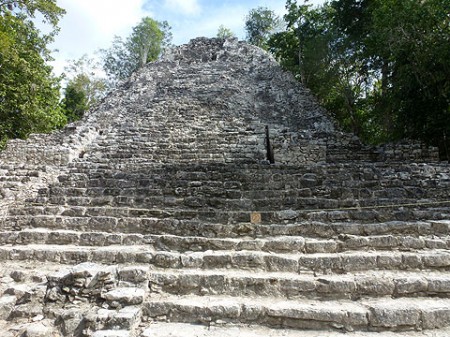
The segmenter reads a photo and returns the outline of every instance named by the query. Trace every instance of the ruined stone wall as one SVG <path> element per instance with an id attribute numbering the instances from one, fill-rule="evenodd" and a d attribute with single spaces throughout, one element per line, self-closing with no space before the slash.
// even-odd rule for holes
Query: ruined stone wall
<path id="1" fill-rule="evenodd" d="M 309 91 L 300 85 L 291 74 L 283 71 L 271 55 L 258 48 L 236 40 L 227 40 L 198 38 L 185 45 L 172 49 L 160 60 L 147 66 L 134 74 L 129 80 L 121 85 L 80 121 L 48 135 L 33 135 L 27 140 L 11 140 L 6 149 L 0 155 L 0 172 L 4 177 L 0 184 L 0 205 L 8 204 L 36 195 L 37 190 L 55 180 L 71 162 L 87 155 L 101 160 L 105 156 L 121 156 L 125 159 L 138 156 L 141 150 L 146 149 L 146 160 L 157 162 L 233 162 L 260 163 L 266 161 L 265 136 L 264 132 L 265 126 L 269 126 L 276 162 L 293 166 L 324 162 L 344 162 L 349 160 L 425 162 L 438 160 L 436 149 L 408 143 L 375 148 L 363 145 L 357 137 L 341 132 L 333 120 L 317 102 Z M 108 147 L 110 154 L 103 153 L 103 147 Z"/>
<path id="2" fill-rule="evenodd" d="M 66 171 L 69 163 L 80 157 L 98 136 L 103 133 L 107 133 L 115 127 L 117 118 L 120 114 L 121 108 L 120 91 L 116 90 L 100 103 L 101 105 L 88 112 L 82 120 L 68 125 L 62 129 L 48 134 L 31 134 L 27 140 L 15 139 L 9 141 L 5 150 L 0 153 L 0 199 L 1 213 L 6 211 L 6 205 L 11 205 L 36 196 L 39 189 L 47 186 L 51 183 L 56 181 L 57 177 Z"/>
<path id="3" fill-rule="evenodd" d="M 377 162 L 397 162 L 414 163 L 439 162 L 439 153 L 438 148 L 426 145 L 419 142 L 405 141 L 398 143 L 393 143 L 376 146 L 364 145 L 357 136 L 347 133 L 337 132 L 332 135 L 327 135 L 324 141 L 327 151 L 327 161 L 332 162 L 362 161 Z"/>
<path id="4" fill-rule="evenodd" d="M 276 161 L 282 164 L 293 165 L 301 165 L 318 163 L 323 162 L 347 162 L 352 161 L 385 162 L 424 163 L 432 163 L 439 162 L 439 152 L 437 147 L 428 146 L 419 142 L 409 141 L 405 141 L 398 143 L 393 143 L 376 146 L 366 145 L 361 142 L 357 136 L 336 131 L 334 134 L 312 134 L 304 131 L 298 132 L 290 132 L 286 130 L 272 130 L 271 140 L 274 150 Z"/>
<path id="5" fill-rule="evenodd" d="M 79 122 L 52 134 L 32 136 L 28 141 L 11 141 L 0 160 L 0 336 L 5 337 L 30 336 L 101 337 L 162 337 L 183 332 L 183 336 L 304 336 L 303 329 L 322 329 L 313 336 L 329 336 L 359 330 L 367 337 L 375 331 L 411 337 L 414 331 L 447 327 L 450 321 L 450 238 L 450 171 L 448 163 L 409 163 L 434 156 L 433 150 L 405 143 L 395 147 L 376 148 L 363 145 L 357 137 L 341 132 L 309 93 L 262 50 L 236 41 L 196 39 L 136 73 Z M 268 126 L 276 164 L 267 164 L 265 131 Z M 205 332 L 195 332 L 175 323 L 205 324 Z M 244 323 L 251 332 L 243 334 L 235 328 Z M 229 327 L 227 333 L 217 333 L 216 326 Z M 275 329 L 256 331 L 259 325 Z M 154 327 L 163 324 L 162 334 Z"/>
<path id="6" fill-rule="evenodd" d="M 437 147 L 428 146 L 422 143 L 411 141 L 405 141 L 405 142 L 389 144 L 382 145 L 377 147 L 379 153 L 378 160 L 388 162 L 396 161 L 407 162 L 439 162 L 439 151 Z"/>
<path id="7" fill-rule="evenodd" d="M 178 67 L 193 67 L 200 66 L 204 69 L 212 67 L 222 71 L 222 76 L 215 79 L 219 83 L 210 83 L 211 90 L 226 98 L 225 103 L 235 116 L 243 115 L 252 116 L 262 123 L 275 126 L 280 125 L 291 130 L 314 130 L 324 132 L 333 132 L 336 128 L 335 122 L 329 117 L 327 113 L 317 102 L 309 90 L 300 85 L 291 73 L 282 70 L 280 66 L 271 55 L 254 46 L 233 39 L 229 40 L 198 38 L 183 46 L 178 47 L 172 50 L 163 57 L 162 62 L 169 62 Z M 234 85 L 234 90 L 230 90 L 229 83 Z"/>

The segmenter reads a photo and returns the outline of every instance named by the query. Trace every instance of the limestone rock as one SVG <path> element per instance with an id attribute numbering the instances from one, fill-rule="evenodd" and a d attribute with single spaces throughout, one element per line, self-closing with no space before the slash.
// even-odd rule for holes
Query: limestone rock
<path id="1" fill-rule="evenodd" d="M 109 94 L 80 120 L 48 135 L 31 135 L 28 140 L 11 140 L 0 154 L 0 330 L 11 336 L 25 334 L 40 335 L 137 337 L 149 324 L 174 322 L 203 324 L 209 328 L 184 327 L 174 335 L 195 336 L 307 336 L 306 329 L 316 336 L 334 336 L 342 332 L 361 337 L 378 333 L 389 336 L 403 330 L 418 336 L 420 330 L 439 329 L 437 336 L 448 336 L 444 328 L 450 326 L 450 248 L 449 227 L 450 171 L 448 163 L 438 163 L 437 150 L 411 141 L 375 147 L 363 144 L 356 136 L 341 131 L 331 116 L 291 74 L 284 71 L 270 54 L 243 41 L 199 38 L 171 50 L 158 61 L 147 64 Z M 169 336 L 174 330 L 163 333 L 161 325 L 154 337 Z M 423 335 L 435 335 L 434 331 L 426 331 Z M 242 324 L 258 327 L 244 329 Z"/>
<path id="2" fill-rule="evenodd" d="M 131 337 L 131 335 L 129 331 L 123 330 L 99 330 L 101 331 L 97 331 L 91 336 L 94 337 Z"/>
<path id="3" fill-rule="evenodd" d="M 16 297 L 11 295 L 5 295 L 0 297 L 0 320 L 7 320 L 11 314 L 14 308 L 16 301 Z"/>
<path id="4" fill-rule="evenodd" d="M 60 335 L 52 325 L 53 324 L 49 321 L 45 321 L 47 322 L 37 322 L 29 324 L 26 328 L 26 330 L 23 335 L 25 337 L 57 337 Z"/>
<path id="5" fill-rule="evenodd" d="M 102 296 L 110 303 L 117 303 L 123 306 L 134 305 L 140 304 L 143 302 L 145 294 L 145 290 L 140 288 L 117 288 L 106 293 Z"/>

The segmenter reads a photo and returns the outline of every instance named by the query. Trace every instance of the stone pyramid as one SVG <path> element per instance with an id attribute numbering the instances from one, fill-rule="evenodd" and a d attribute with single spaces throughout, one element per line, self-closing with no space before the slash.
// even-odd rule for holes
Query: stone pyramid
<path id="1" fill-rule="evenodd" d="M 167 53 L 162 59 L 137 72 L 80 121 L 49 135 L 33 135 L 28 141 L 12 140 L 0 158 L 0 337 L 22 336 L 133 337 L 249 336 L 450 336 L 450 165 L 438 161 L 436 149 L 408 142 L 377 147 L 364 146 L 355 136 L 342 132 L 328 113 L 318 105 L 313 96 L 264 51 L 239 41 L 198 38 Z"/>

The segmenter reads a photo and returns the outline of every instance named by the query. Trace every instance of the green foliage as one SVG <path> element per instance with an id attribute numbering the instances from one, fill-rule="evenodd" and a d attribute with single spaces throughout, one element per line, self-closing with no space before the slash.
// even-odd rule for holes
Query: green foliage
<path id="1" fill-rule="evenodd" d="M 447 140 L 450 132 L 450 116 L 449 112 L 450 100 L 450 30 L 449 3 L 441 0 L 429 0 L 425 1 L 407 0 L 400 1 L 390 0 L 362 1 L 337 0 L 331 3 L 336 9 L 337 24 L 357 60 L 364 64 L 366 76 L 370 77 L 374 83 L 371 93 L 373 119 L 379 123 L 381 139 L 414 138 L 439 146 L 444 156 L 444 149 L 450 144 Z M 360 19 L 357 25 L 349 18 L 356 14 Z"/>
<path id="2" fill-rule="evenodd" d="M 218 31 L 216 37 L 220 39 L 227 39 L 235 37 L 235 34 L 228 28 L 223 25 L 220 25 L 218 29 Z"/>
<path id="3" fill-rule="evenodd" d="M 66 13 L 65 10 L 57 6 L 56 0 L 0 0 L 0 15 L 3 15 L 7 13 L 11 14 L 13 11 L 22 13 L 25 17 L 29 17 L 34 18 L 37 12 L 41 13 L 44 19 L 44 22 L 48 22 L 52 25 L 54 29 L 58 29 L 57 25 L 61 16 L 62 16 Z"/>
<path id="4" fill-rule="evenodd" d="M 31 16 L 39 10 L 49 22 L 56 26 L 57 20 L 64 11 L 55 6 L 54 1 L 0 1 L 0 63 L 1 67 L 0 78 L 0 143 L 10 138 L 26 138 L 30 133 L 41 132 L 48 132 L 65 124 L 66 120 L 59 106 L 59 79 L 54 77 L 50 66 L 46 62 L 51 59 L 47 45 L 52 39 L 51 35 L 42 36 L 27 15 Z"/>
<path id="5" fill-rule="evenodd" d="M 103 67 L 111 83 L 114 84 L 129 77 L 133 72 L 142 67 L 149 62 L 155 61 L 160 55 L 163 49 L 169 46 L 172 36 L 170 29 L 171 29 L 167 22 L 159 22 L 145 16 L 138 25 L 134 27 L 131 35 L 125 40 L 115 35 L 111 48 L 101 51 L 103 58 Z"/>
<path id="6" fill-rule="evenodd" d="M 277 33 L 271 36 L 268 43 L 270 51 L 274 53 L 284 67 L 292 71 L 301 82 L 312 90 L 328 110 L 333 112 L 335 116 L 347 130 L 360 134 L 364 131 L 362 124 L 366 123 L 366 115 L 363 108 L 365 102 L 359 101 L 359 95 L 363 96 L 367 89 L 365 78 L 358 75 L 354 70 L 359 67 L 358 63 L 350 61 L 339 38 L 339 33 L 332 23 L 334 11 L 328 4 L 318 8 L 314 8 L 310 5 L 299 5 L 294 1 L 288 1 L 286 7 L 289 11 L 285 17 L 287 27 L 286 31 Z"/>
<path id="7" fill-rule="evenodd" d="M 282 20 L 271 10 L 266 7 L 258 7 L 258 8 L 250 10 L 249 14 L 246 16 L 245 27 L 248 42 L 256 46 L 266 49 L 268 48 L 267 43 L 270 36 L 282 28 Z"/>
<path id="8" fill-rule="evenodd" d="M 285 67 L 295 73 L 299 80 L 312 89 L 319 99 L 336 117 L 347 130 L 355 132 L 367 141 L 374 142 L 388 141 L 406 137 L 421 140 L 440 147 L 441 154 L 448 157 L 450 126 L 450 30 L 449 2 L 440 0 L 419 1 L 415 0 L 334 0 L 320 7 L 314 8 L 307 4 L 299 5 L 293 0 L 288 0 L 286 6 L 288 12 L 285 18 L 287 29 L 271 36 L 268 43 L 270 49 Z"/>
<path id="9" fill-rule="evenodd" d="M 449 14 L 450 4 L 443 1 L 431 0 L 420 2 L 409 0 L 398 2 L 386 0 L 374 9 L 373 16 L 373 27 L 379 39 L 369 41 L 375 45 L 378 57 L 388 60 L 386 87 L 386 102 L 381 102 L 391 111 L 395 111 L 395 131 L 397 136 L 418 138 L 436 145 L 443 144 L 443 138 L 450 134 L 450 18 Z M 391 46 L 386 48 L 386 43 Z"/>
<path id="10" fill-rule="evenodd" d="M 81 119 L 88 108 L 88 100 L 84 91 L 78 86 L 76 82 L 69 82 L 64 92 L 64 98 L 61 104 L 65 115 L 66 115 L 68 122 L 72 122 Z"/>
<path id="11" fill-rule="evenodd" d="M 90 58 L 86 55 L 83 55 L 80 59 L 71 61 L 65 69 L 70 78 L 64 91 L 64 98 L 61 105 L 65 114 L 70 122 L 80 119 L 86 111 L 90 109 L 99 100 L 104 97 L 108 89 L 107 81 L 97 76 L 98 69 L 94 68 L 96 63 L 94 59 Z"/>
<path id="12" fill-rule="evenodd" d="M 158 22 L 146 16 L 137 26 L 135 26 L 129 40 L 130 42 L 129 46 L 131 53 L 136 59 L 137 67 L 139 68 L 143 67 L 147 63 L 156 60 L 161 52 L 161 48 L 164 35 L 163 31 L 161 30 Z"/>
<path id="13" fill-rule="evenodd" d="M 134 63 L 134 58 L 131 57 L 131 53 L 127 46 L 127 42 L 120 37 L 116 35 L 113 40 L 112 45 L 109 49 L 104 49 L 100 51 L 102 55 L 103 63 L 103 68 L 108 78 L 110 86 L 114 86 L 118 81 L 123 80 L 129 77 L 138 66 Z"/>

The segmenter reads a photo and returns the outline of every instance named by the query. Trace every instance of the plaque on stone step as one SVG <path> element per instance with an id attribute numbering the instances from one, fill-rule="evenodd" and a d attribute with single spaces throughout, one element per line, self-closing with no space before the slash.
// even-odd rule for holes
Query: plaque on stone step
<path id="1" fill-rule="evenodd" d="M 252 224 L 260 224 L 262 220 L 261 213 L 257 212 L 252 212 L 251 215 L 251 219 L 250 219 Z"/>

